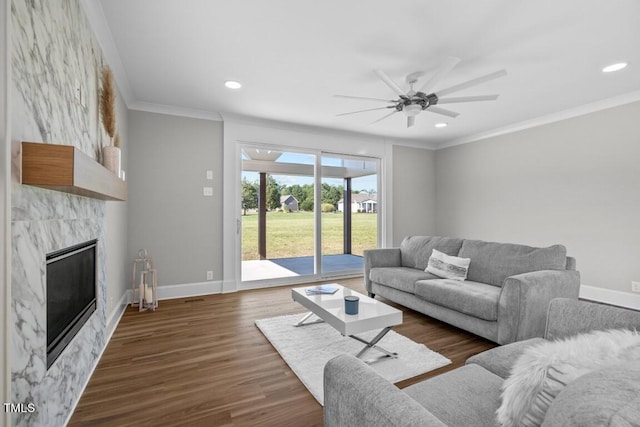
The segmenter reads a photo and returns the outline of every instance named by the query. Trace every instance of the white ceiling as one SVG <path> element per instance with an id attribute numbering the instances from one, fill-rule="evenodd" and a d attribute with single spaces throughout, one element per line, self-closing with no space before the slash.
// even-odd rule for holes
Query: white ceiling
<path id="1" fill-rule="evenodd" d="M 87 12 L 129 107 L 204 117 L 229 113 L 293 123 L 359 132 L 393 138 L 418 140 L 429 146 L 448 145 L 526 123 L 545 116 L 561 116 L 567 112 L 640 99 L 640 0 L 482 0 L 268 0 L 84 0 Z M 374 102 L 335 98 L 336 94 L 392 99 L 398 97 L 371 71 L 378 67 L 403 86 L 406 74 L 420 70 L 432 74 L 449 55 L 462 60 L 438 87 L 443 88 L 504 68 L 508 76 L 459 92 L 455 96 L 500 93 L 498 101 L 446 105 L 461 114 L 454 119 L 423 111 L 416 119 L 416 127 L 406 128 L 406 118 L 400 113 L 374 125 L 370 123 L 389 111 L 379 111 L 336 117 L 340 113 L 385 105 Z M 627 69 L 611 74 L 601 73 L 602 66 L 621 61 L 629 62 Z M 243 88 L 234 92 L 222 85 L 228 78 L 242 82 Z M 448 122 L 447 128 L 435 129 L 434 123 Z"/>

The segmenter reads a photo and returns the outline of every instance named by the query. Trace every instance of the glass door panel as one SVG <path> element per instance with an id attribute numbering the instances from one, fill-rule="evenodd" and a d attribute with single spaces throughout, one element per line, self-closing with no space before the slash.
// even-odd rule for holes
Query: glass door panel
<path id="1" fill-rule="evenodd" d="M 315 228 L 314 221 L 314 176 L 316 155 L 312 154 L 245 146 L 242 150 L 242 281 L 265 280 L 285 277 L 314 275 Z"/>
<path id="2" fill-rule="evenodd" d="M 354 272 L 361 272 L 363 264 L 362 257 L 364 250 L 378 247 L 378 159 L 323 153 L 321 160 L 322 210 L 321 214 L 322 272 L 332 274 Z"/>

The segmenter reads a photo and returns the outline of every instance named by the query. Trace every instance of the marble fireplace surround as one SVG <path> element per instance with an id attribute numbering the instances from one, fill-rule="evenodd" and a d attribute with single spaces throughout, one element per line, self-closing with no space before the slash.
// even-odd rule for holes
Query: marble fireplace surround
<path id="1" fill-rule="evenodd" d="M 14 326 L 12 369 L 12 398 L 14 402 L 35 403 L 37 412 L 14 414 L 14 425 L 63 425 L 80 396 L 106 344 L 106 299 L 104 229 L 104 202 L 43 189 L 21 186 L 17 197 L 14 191 L 14 218 L 12 222 L 13 254 L 12 283 L 12 318 Z M 46 254 L 93 239 L 97 239 L 97 277 L 96 310 L 50 368 L 46 369 Z M 30 208 L 21 208 L 17 202 L 23 202 Z"/>
<path id="2" fill-rule="evenodd" d="M 20 184 L 20 140 L 72 145 L 94 160 L 99 161 L 100 149 L 107 140 L 99 121 L 98 102 L 99 74 L 105 62 L 79 0 L 11 0 L 12 131 L 11 246 L 12 255 L 11 278 L 11 399 L 12 403 L 35 404 L 36 411 L 12 414 L 13 426 L 64 426 L 69 419 L 108 341 L 105 265 L 106 257 L 105 201 Z M 97 257 L 96 310 L 50 368 L 46 369 L 46 254 L 97 238 Z M 85 106 L 78 103 L 74 90 L 78 82 L 86 93 Z"/>

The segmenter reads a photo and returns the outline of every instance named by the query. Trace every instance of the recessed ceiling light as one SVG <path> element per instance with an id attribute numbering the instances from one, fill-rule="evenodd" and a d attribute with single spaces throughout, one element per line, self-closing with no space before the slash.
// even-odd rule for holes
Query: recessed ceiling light
<path id="1" fill-rule="evenodd" d="M 622 63 L 617 63 L 607 66 L 602 69 L 602 72 L 608 73 L 620 70 L 624 68 L 628 65 L 626 62 L 620 62 Z"/>
<path id="2" fill-rule="evenodd" d="M 438 123 L 434 125 L 436 126 L 434 127 L 439 128 L 443 128 L 447 126 L 447 123 Z"/>
<path id="3" fill-rule="evenodd" d="M 230 80 L 226 81 L 225 80 L 225 85 L 227 88 L 234 89 L 238 89 L 242 87 L 242 84 L 236 81 Z"/>

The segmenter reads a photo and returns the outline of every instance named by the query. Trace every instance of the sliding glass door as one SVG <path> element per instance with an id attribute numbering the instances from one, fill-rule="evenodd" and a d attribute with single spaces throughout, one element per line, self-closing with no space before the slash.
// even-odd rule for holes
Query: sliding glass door
<path id="1" fill-rule="evenodd" d="M 379 234 L 378 205 L 378 159 L 364 158 L 311 151 L 306 152 L 267 146 L 242 145 L 242 202 L 241 229 L 242 261 L 241 282 L 290 282 L 362 273 L 362 253 L 364 249 L 377 247 Z"/>

